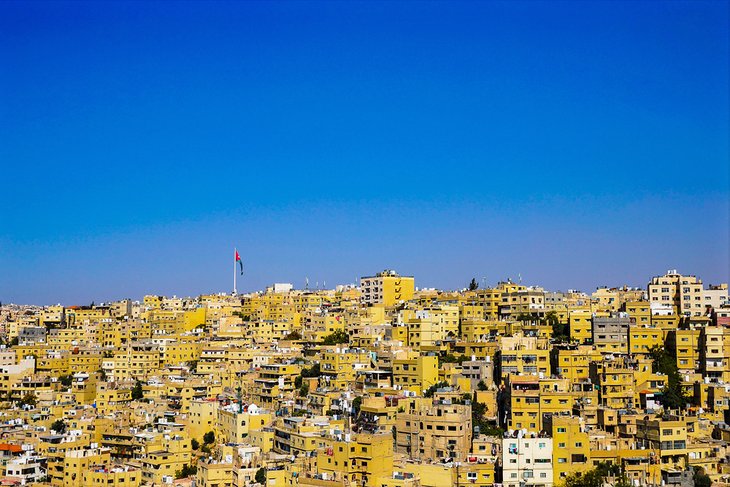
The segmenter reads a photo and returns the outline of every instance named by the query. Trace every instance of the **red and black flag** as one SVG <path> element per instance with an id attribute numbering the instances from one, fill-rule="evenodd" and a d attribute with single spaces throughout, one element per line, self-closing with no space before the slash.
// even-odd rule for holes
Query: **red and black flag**
<path id="1" fill-rule="evenodd" d="M 237 250 L 236 248 L 235 250 L 235 262 L 237 262 L 239 264 L 240 268 L 240 274 L 243 275 L 243 263 Z"/>

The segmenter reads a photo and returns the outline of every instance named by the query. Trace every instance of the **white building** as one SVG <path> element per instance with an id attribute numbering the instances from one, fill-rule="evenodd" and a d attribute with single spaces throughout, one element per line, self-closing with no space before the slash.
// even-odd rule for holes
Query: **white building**
<path id="1" fill-rule="evenodd" d="M 553 438 L 543 438 L 533 434 L 524 434 L 520 432 L 510 437 L 503 438 L 502 452 L 503 468 L 503 486 L 508 487 L 553 487 L 553 467 L 552 463 L 553 449 Z"/>
<path id="2" fill-rule="evenodd" d="M 694 276 L 686 276 L 678 273 L 677 270 L 668 270 L 664 276 L 660 276 L 654 277 L 648 286 L 648 293 L 649 299 L 652 304 L 659 303 L 663 305 L 670 305 L 674 307 L 680 315 L 687 316 L 701 316 L 705 313 L 705 308 L 703 300 L 703 288 L 702 281 Z"/>
<path id="3" fill-rule="evenodd" d="M 274 283 L 273 285 L 268 288 L 267 289 L 268 292 L 279 293 L 287 293 L 292 291 L 294 286 L 290 283 Z"/>
<path id="4" fill-rule="evenodd" d="M 729 303 L 728 296 L 728 285 L 726 283 L 718 285 L 710 285 L 708 289 L 703 290 L 704 303 L 705 307 L 709 306 L 715 309 L 717 309 Z"/>
<path id="5" fill-rule="evenodd" d="M 39 458 L 34 456 L 23 456 L 18 458 L 8 461 L 6 468 L 6 476 L 20 479 L 22 485 L 27 485 L 39 482 L 46 476 L 46 472 L 42 467 Z"/>

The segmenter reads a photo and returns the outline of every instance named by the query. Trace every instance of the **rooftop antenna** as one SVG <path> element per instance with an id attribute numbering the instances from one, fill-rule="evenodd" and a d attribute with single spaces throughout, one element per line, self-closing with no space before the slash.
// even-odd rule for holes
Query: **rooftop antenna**
<path id="1" fill-rule="evenodd" d="M 305 290 L 308 290 L 309 282 L 309 281 L 308 277 L 305 277 Z"/>
<path id="2" fill-rule="evenodd" d="M 482 279 L 482 289 L 486 289 L 487 276 L 483 276 Z"/>
<path id="3" fill-rule="evenodd" d="M 518 273 L 519 284 L 520 282 L 520 285 L 522 281 L 521 274 L 521 273 Z"/>

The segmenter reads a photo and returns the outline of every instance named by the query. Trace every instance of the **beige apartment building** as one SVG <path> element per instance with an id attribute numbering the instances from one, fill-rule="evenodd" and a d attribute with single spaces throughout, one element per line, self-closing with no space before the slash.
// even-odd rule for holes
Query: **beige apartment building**
<path id="1" fill-rule="evenodd" d="M 700 316 L 704 314 L 705 306 L 702 281 L 694 276 L 685 276 L 680 274 L 675 270 L 670 270 L 663 276 L 654 277 L 648 286 L 648 291 L 650 303 L 668 306 L 673 306 L 677 314 L 685 316 Z"/>
<path id="2" fill-rule="evenodd" d="M 406 404 L 404 412 L 399 414 L 396 419 L 396 451 L 415 459 L 426 459 L 430 460 L 439 458 L 450 457 L 456 460 L 463 460 L 468 454 L 471 448 L 472 432 L 471 409 L 468 405 L 435 403 L 429 398 L 416 398 Z"/>
<path id="3" fill-rule="evenodd" d="M 373 276 L 360 278 L 361 295 L 361 299 L 364 304 L 381 304 L 387 307 L 395 305 L 402 301 L 407 301 L 413 298 L 415 287 L 415 281 L 413 276 L 401 276 L 392 270 L 386 270 Z"/>

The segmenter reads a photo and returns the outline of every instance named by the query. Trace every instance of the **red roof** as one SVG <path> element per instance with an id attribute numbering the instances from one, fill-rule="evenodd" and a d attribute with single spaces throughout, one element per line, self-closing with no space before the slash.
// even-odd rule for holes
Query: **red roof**
<path id="1" fill-rule="evenodd" d="M 19 445 L 3 443 L 0 443 L 0 451 L 8 451 L 12 453 L 19 453 L 23 451 L 21 446 Z"/>

